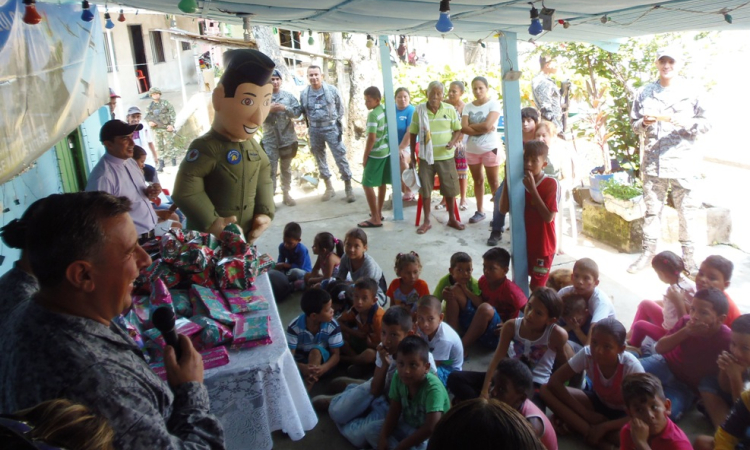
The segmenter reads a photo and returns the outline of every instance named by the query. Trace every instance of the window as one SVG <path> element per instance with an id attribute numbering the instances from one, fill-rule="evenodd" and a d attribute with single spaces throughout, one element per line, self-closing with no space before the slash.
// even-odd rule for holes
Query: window
<path id="1" fill-rule="evenodd" d="M 191 50 L 191 47 L 190 43 L 185 41 L 181 41 L 182 51 L 187 51 Z"/>
<path id="2" fill-rule="evenodd" d="M 300 40 L 300 31 L 294 31 L 286 30 L 278 29 L 279 34 L 280 46 L 290 48 L 297 49 L 301 49 Z"/>
<path id="3" fill-rule="evenodd" d="M 154 64 L 163 63 L 166 61 L 165 56 L 161 32 L 155 31 L 150 31 L 153 54 L 154 58 Z"/>
<path id="4" fill-rule="evenodd" d="M 117 71 L 117 67 L 116 56 L 114 50 L 114 48 L 110 48 L 110 42 L 108 38 L 106 33 L 104 33 L 104 44 L 106 61 L 107 65 L 107 69 L 108 73 L 113 73 L 111 72 Z"/>

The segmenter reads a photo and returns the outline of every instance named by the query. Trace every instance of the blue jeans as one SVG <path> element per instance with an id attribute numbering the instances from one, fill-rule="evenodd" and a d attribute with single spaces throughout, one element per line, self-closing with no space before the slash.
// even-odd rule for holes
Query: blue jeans
<path id="1" fill-rule="evenodd" d="M 293 268 L 288 270 L 285 274 L 286 274 L 289 281 L 293 282 L 297 280 L 303 279 L 307 272 L 306 272 L 302 269 L 297 268 Z"/>
<path id="2" fill-rule="evenodd" d="M 696 399 L 692 389 L 686 384 L 676 378 L 669 368 L 666 360 L 660 355 L 654 355 L 640 360 L 645 372 L 653 374 L 660 379 L 666 397 L 672 401 L 670 418 L 675 422 L 679 421 L 686 410 L 690 408 Z"/>
<path id="3" fill-rule="evenodd" d="M 503 232 L 505 225 L 506 214 L 500 212 L 500 200 L 502 192 L 504 185 L 504 179 L 500 185 L 494 196 L 494 207 L 492 225 L 492 231 L 498 231 Z"/>
<path id="4" fill-rule="evenodd" d="M 375 398 L 370 394 L 371 380 L 359 385 L 348 385 L 344 392 L 332 398 L 329 408 L 329 415 L 336 425 L 343 436 L 357 448 L 365 447 L 367 443 L 365 431 L 372 422 L 383 420 L 386 417 L 389 405 L 387 399 L 383 396 Z"/>
<path id="5" fill-rule="evenodd" d="M 398 446 L 399 442 L 415 432 L 417 429 L 400 420 L 397 426 L 391 435 L 388 440 L 388 449 L 393 450 Z M 380 435 L 385 419 L 370 422 L 365 431 L 367 441 L 372 448 L 378 448 L 378 444 Z M 412 447 L 411 450 L 426 450 L 429 440 L 429 438 L 422 443 Z"/>

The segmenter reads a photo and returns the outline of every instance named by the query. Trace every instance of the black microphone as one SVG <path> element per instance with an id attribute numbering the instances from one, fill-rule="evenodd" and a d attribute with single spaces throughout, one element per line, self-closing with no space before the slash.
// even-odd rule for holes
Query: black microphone
<path id="1" fill-rule="evenodd" d="M 159 330 L 164 338 L 166 343 L 174 348 L 176 358 L 178 362 L 181 357 L 181 350 L 175 326 L 175 317 L 173 309 L 168 306 L 163 306 L 156 309 L 152 314 L 151 320 L 155 328 Z"/>

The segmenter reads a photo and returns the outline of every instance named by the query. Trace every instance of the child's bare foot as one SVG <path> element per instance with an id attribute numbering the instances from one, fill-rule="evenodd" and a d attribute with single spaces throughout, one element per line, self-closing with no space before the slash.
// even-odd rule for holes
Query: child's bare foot
<path id="1" fill-rule="evenodd" d="M 463 230 L 465 229 L 465 225 L 458 221 L 454 219 L 447 221 L 447 226 L 459 230 Z"/>

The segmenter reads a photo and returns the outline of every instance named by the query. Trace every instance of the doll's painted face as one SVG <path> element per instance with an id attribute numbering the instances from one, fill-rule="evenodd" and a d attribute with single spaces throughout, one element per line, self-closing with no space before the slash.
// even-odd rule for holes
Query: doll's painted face
<path id="1" fill-rule="evenodd" d="M 252 137 L 269 113 L 273 88 L 271 83 L 261 86 L 251 83 L 244 83 L 237 86 L 234 97 L 225 97 L 223 84 L 216 87 L 213 96 L 213 103 L 215 111 L 214 129 L 221 134 L 233 141 L 243 141 Z"/>

